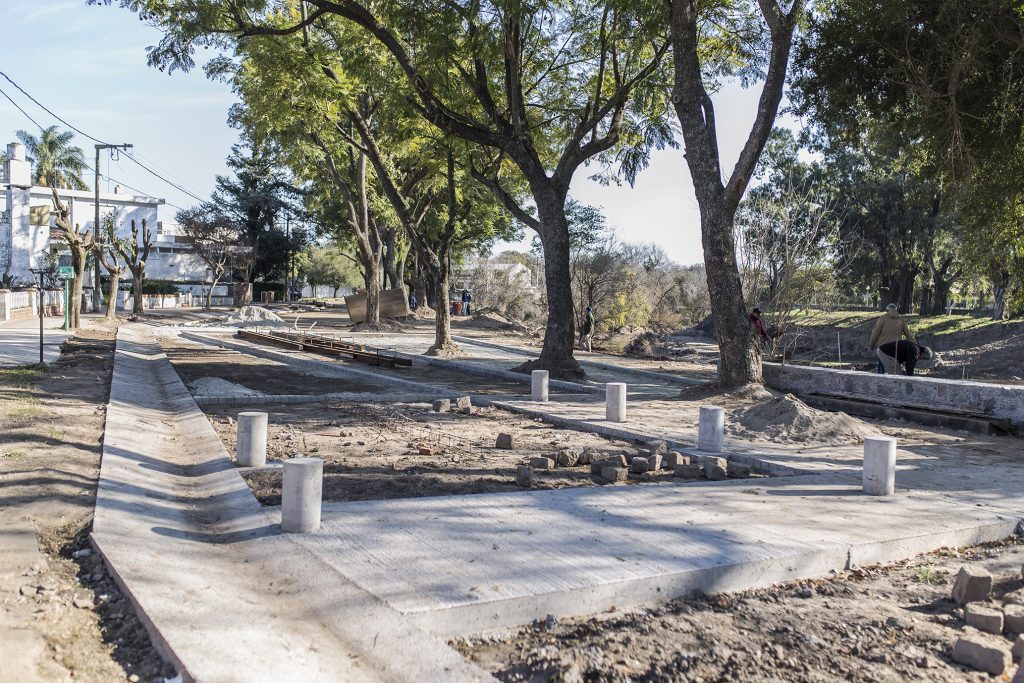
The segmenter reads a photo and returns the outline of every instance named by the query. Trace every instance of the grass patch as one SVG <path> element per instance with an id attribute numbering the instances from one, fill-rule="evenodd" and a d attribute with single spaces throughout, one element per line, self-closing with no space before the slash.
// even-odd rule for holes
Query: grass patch
<path id="1" fill-rule="evenodd" d="M 30 364 L 28 365 L 16 366 L 8 368 L 0 368 L 0 386 L 6 386 L 23 389 L 29 387 L 41 377 L 50 368 L 45 364 Z"/>
<path id="2" fill-rule="evenodd" d="M 1006 322 L 984 318 L 978 318 L 967 315 L 922 316 L 910 314 L 902 316 L 915 334 L 929 334 L 938 336 L 980 329 L 994 325 L 1002 325 Z M 883 312 L 865 311 L 812 311 L 796 313 L 792 319 L 792 325 L 803 327 L 833 327 L 844 330 L 862 327 L 867 331 Z"/>
<path id="3" fill-rule="evenodd" d="M 2 459 L 18 460 L 26 457 L 26 453 L 22 451 L 10 451 L 2 454 Z"/>
<path id="4" fill-rule="evenodd" d="M 930 566 L 921 566 L 916 569 L 914 577 L 917 582 L 929 585 L 938 585 L 943 581 L 939 574 Z"/>

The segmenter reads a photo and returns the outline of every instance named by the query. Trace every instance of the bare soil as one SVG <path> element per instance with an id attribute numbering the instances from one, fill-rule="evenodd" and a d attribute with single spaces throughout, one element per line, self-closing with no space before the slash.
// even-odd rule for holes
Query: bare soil
<path id="1" fill-rule="evenodd" d="M 543 621 L 508 633 L 452 641 L 452 646 L 503 681 L 624 682 L 733 681 L 815 683 L 827 681 L 887 682 L 921 681 L 946 682 L 1009 680 L 1014 667 L 998 678 L 967 669 L 951 660 L 952 645 L 965 630 L 962 610 L 949 600 L 953 577 L 962 565 L 984 566 L 996 577 L 995 604 L 1007 593 L 1023 589 L 1024 544 L 1019 540 L 958 551 L 942 551 L 886 566 L 858 568 L 829 579 L 791 583 L 767 589 L 678 600 L 655 607 L 625 612 L 613 611 L 587 618 Z M 1009 650 L 1009 636 L 999 638 Z"/>
<path id="2" fill-rule="evenodd" d="M 69 680 L 103 683 L 120 680 L 161 682 L 174 671 L 154 650 L 132 607 L 88 545 L 98 478 L 102 435 L 111 374 L 114 342 L 111 330 L 82 331 L 67 341 L 60 359 L 41 371 L 4 370 L 0 378 L 0 527 L 30 523 L 36 528 L 42 559 L 23 568 L 0 587 L 0 621 L 6 627 L 32 633 L 44 643 L 41 657 L 23 665 L 38 670 L 39 680 Z M 19 657 L 19 652 L 4 651 L 4 657 Z"/>
<path id="3" fill-rule="evenodd" d="M 324 459 L 323 499 L 345 501 L 499 492 L 524 490 L 515 483 L 516 468 L 534 456 L 554 457 L 559 450 L 593 448 L 602 455 L 637 454 L 640 450 L 633 444 L 592 434 L 555 428 L 548 424 L 486 408 L 474 410 L 472 416 L 456 412 L 434 413 L 427 404 L 403 404 L 350 403 L 329 405 L 304 404 L 275 409 L 263 405 L 252 408 L 269 412 L 268 459 L 278 461 L 301 455 L 313 455 Z M 543 489 L 602 485 L 600 480 L 590 474 L 589 464 L 538 471 L 532 488 Z M 234 453 L 236 438 L 234 418 L 245 406 L 203 408 L 230 453 Z M 245 476 L 256 497 L 268 505 L 280 504 L 281 472 L 263 471 Z M 663 470 L 631 476 L 629 484 L 669 479 L 673 473 Z M 513 434 L 515 449 L 498 449 L 495 445 L 499 433 Z"/>

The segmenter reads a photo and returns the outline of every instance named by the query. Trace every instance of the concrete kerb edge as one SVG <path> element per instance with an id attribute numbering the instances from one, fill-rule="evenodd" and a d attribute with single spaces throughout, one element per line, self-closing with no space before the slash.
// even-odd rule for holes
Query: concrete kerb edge
<path id="1" fill-rule="evenodd" d="M 688 387 L 701 385 L 709 383 L 709 381 L 683 377 L 670 374 L 636 368 L 630 368 L 606 362 L 589 359 L 576 359 L 582 365 L 588 365 L 600 369 L 620 372 L 646 378 L 659 380 Z M 453 339 L 457 341 L 511 352 L 523 355 L 534 355 L 527 351 L 482 340 L 476 340 L 471 337 L 454 335 Z"/>
<path id="2" fill-rule="evenodd" d="M 597 434 L 608 437 L 644 443 L 657 440 L 664 440 L 670 449 L 702 459 L 709 456 L 722 457 L 729 461 L 749 465 L 755 472 L 777 476 L 815 475 L 822 473 L 815 470 L 807 470 L 779 463 L 758 455 L 723 452 L 714 454 L 698 451 L 690 445 L 667 438 L 661 435 L 647 433 L 580 420 L 558 416 L 541 410 L 484 397 L 474 397 L 473 401 L 475 405 L 490 406 L 525 416 L 538 418 L 545 422 L 560 427 Z"/>
<path id="3" fill-rule="evenodd" d="M 195 683 L 196 680 L 172 646 L 168 643 L 159 629 L 152 620 L 127 583 L 117 570 L 114 564 L 105 553 L 101 541 L 102 533 L 90 532 L 89 538 L 90 544 L 103 562 L 107 570 L 122 593 L 127 597 L 133 608 L 136 616 L 142 624 L 157 652 L 174 667 L 178 676 L 182 679 L 183 683 Z"/>
<path id="4" fill-rule="evenodd" d="M 299 394 L 257 395 L 248 396 L 240 395 L 221 396 L 213 395 L 194 395 L 195 402 L 200 406 L 223 405 L 304 404 L 325 404 L 339 402 L 383 402 L 428 403 L 438 398 L 437 390 L 418 394 L 406 394 L 395 396 L 378 396 L 372 397 L 366 394 L 348 393 L 333 393 L 318 395 Z"/>

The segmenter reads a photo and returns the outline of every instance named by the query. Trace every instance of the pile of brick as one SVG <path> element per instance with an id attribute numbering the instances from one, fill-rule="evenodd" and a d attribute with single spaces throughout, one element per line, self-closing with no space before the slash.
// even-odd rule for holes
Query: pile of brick
<path id="1" fill-rule="evenodd" d="M 993 576 L 982 568 L 962 567 L 957 575 L 952 592 L 952 600 L 962 606 L 966 632 L 955 643 L 952 653 L 953 660 L 970 668 L 997 676 L 1003 676 L 1016 660 L 1020 665 L 1011 683 L 1024 683 L 1024 587 L 1004 595 L 1001 601 L 992 600 Z M 1020 573 L 1024 579 L 1024 565 Z"/>

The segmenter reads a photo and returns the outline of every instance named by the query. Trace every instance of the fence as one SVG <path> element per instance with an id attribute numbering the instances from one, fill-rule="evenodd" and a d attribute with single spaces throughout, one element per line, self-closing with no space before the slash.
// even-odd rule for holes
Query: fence
<path id="1" fill-rule="evenodd" d="M 0 322 L 26 319 L 38 316 L 38 292 L 34 290 L 12 292 L 0 292 Z M 43 294 L 43 302 L 46 315 L 63 315 L 64 309 L 64 295 L 62 290 L 45 290 Z"/>
<path id="2" fill-rule="evenodd" d="M 190 293 L 186 292 L 184 293 L 165 295 L 142 295 L 142 302 L 144 310 L 186 307 L 193 306 L 194 296 Z M 117 308 L 128 311 L 133 310 L 134 304 L 134 295 L 129 292 L 122 290 L 118 292 L 118 299 Z"/>

